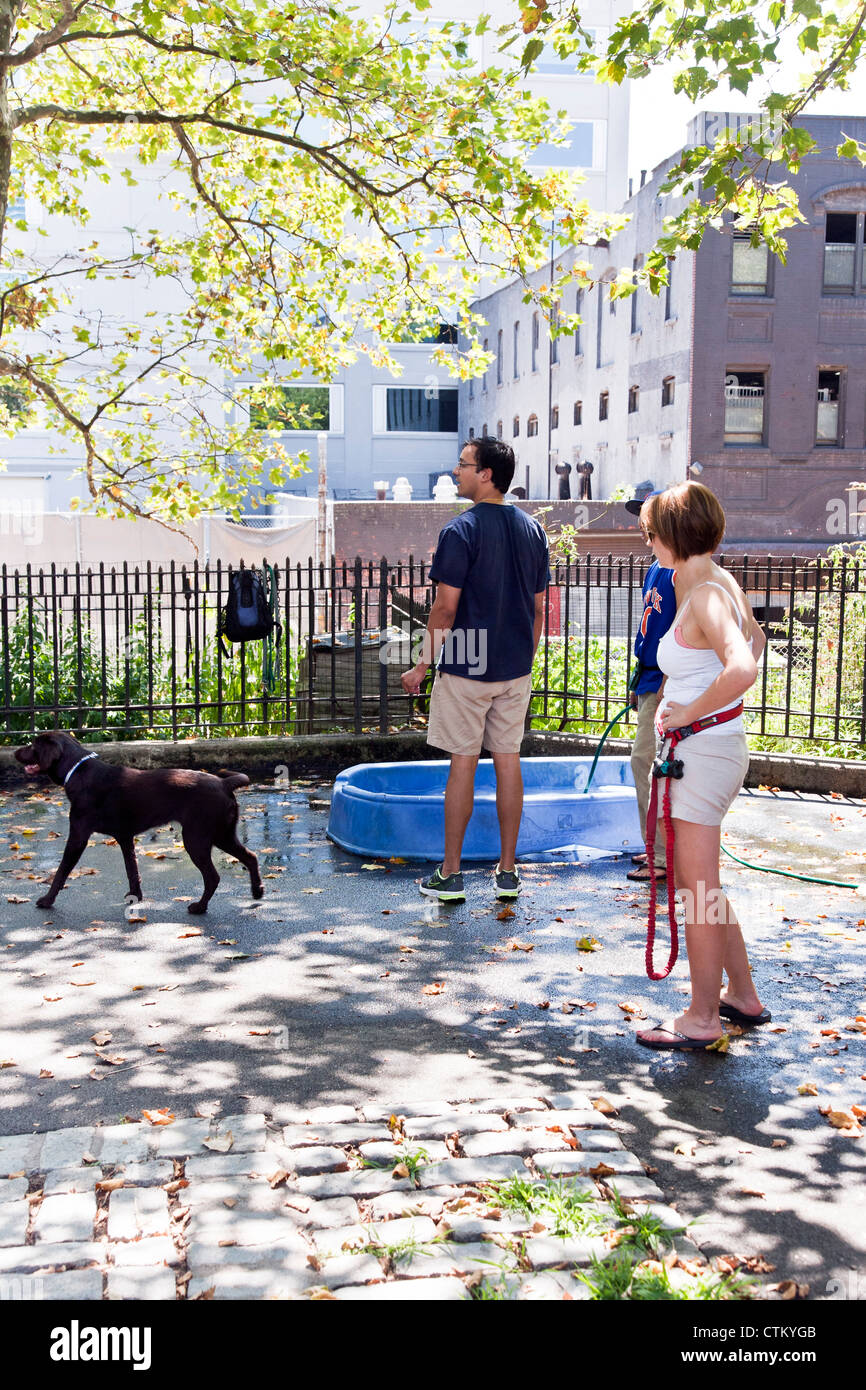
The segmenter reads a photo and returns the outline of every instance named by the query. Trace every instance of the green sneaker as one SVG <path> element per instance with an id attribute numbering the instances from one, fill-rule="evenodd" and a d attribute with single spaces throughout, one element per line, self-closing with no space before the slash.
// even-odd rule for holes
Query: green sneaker
<path id="1" fill-rule="evenodd" d="M 462 872 L 446 876 L 442 876 L 440 864 L 429 878 L 421 881 L 420 891 L 423 895 L 436 898 L 443 902 L 460 901 L 465 900 L 465 893 Z"/>
<path id="2" fill-rule="evenodd" d="M 519 896 L 521 889 L 521 882 L 517 870 L 502 870 L 498 863 L 495 872 L 496 897 L 502 899 L 513 899 Z"/>

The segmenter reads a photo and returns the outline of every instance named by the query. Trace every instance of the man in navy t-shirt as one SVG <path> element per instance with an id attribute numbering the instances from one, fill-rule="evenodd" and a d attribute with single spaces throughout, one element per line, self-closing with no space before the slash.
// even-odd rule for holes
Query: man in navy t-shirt
<path id="1" fill-rule="evenodd" d="M 634 646 L 637 668 L 631 689 L 631 704 L 638 714 L 631 764 L 637 793 L 641 829 L 646 841 L 646 824 L 650 790 L 650 774 L 655 752 L 654 718 L 661 696 L 661 688 L 664 677 L 656 663 L 658 643 L 673 621 L 677 605 L 674 587 L 675 571 L 662 567 L 654 560 L 647 573 L 643 586 L 644 608 Z M 659 817 L 655 843 L 655 878 L 665 878 L 665 844 Z M 627 874 L 627 878 L 640 881 L 650 879 L 650 870 L 644 853 L 632 856 L 637 867 Z M 658 495 L 658 490 L 644 499 L 626 502 L 626 509 L 640 517 L 645 540 L 649 545 L 643 525 L 644 515 L 642 510 L 649 498 Z"/>
<path id="2" fill-rule="evenodd" d="M 430 574 L 438 587 L 425 635 L 421 661 L 401 678 L 407 694 L 417 694 L 431 664 L 436 663 L 427 742 L 451 754 L 451 767 L 445 794 L 445 855 L 442 863 L 421 885 L 422 893 L 446 902 L 465 898 L 460 862 L 463 840 L 473 808 L 475 771 L 483 745 L 492 755 L 496 773 L 501 852 L 495 875 L 497 897 L 516 898 L 521 890 L 514 858 L 523 803 L 523 788 L 519 752 L 531 690 L 531 667 L 542 629 L 544 597 L 549 580 L 547 539 L 541 526 L 519 508 L 503 503 L 516 467 L 512 448 L 500 440 L 484 437 L 465 444 L 456 468 L 459 495 L 475 504 L 445 525 L 440 535 Z"/>

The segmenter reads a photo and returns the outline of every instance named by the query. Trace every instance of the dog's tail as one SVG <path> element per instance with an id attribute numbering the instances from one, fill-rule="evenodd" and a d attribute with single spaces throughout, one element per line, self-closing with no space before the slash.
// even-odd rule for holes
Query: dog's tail
<path id="1" fill-rule="evenodd" d="M 215 774 L 221 778 L 226 789 L 231 792 L 237 788 L 249 785 L 250 779 L 246 774 L 227 771 L 228 770 L 220 770 Z"/>

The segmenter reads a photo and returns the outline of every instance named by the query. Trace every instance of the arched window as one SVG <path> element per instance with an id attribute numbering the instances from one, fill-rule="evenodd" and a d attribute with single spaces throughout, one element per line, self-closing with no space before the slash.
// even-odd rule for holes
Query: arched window
<path id="1" fill-rule="evenodd" d="M 500 441 L 503 437 L 503 420 L 498 420 L 496 430 L 496 436 Z"/>
<path id="2" fill-rule="evenodd" d="M 513 437 L 518 437 L 520 433 L 520 419 L 518 415 L 513 418 L 513 425 L 512 427 Z"/>
<path id="3" fill-rule="evenodd" d="M 482 437 L 487 439 L 488 435 L 488 427 L 486 423 L 482 427 Z"/>
<path id="4" fill-rule="evenodd" d="M 527 425 L 527 437 L 533 437 L 538 435 L 538 416 L 532 413 L 528 418 Z"/>

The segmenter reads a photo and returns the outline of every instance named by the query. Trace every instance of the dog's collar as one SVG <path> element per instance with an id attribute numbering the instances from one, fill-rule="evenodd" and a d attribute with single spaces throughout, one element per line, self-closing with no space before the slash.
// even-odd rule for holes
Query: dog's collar
<path id="1" fill-rule="evenodd" d="M 82 763 L 90 759 L 98 757 L 97 753 L 91 753 L 86 755 L 75 764 L 66 775 L 63 782 L 65 787 L 74 772 Z"/>

